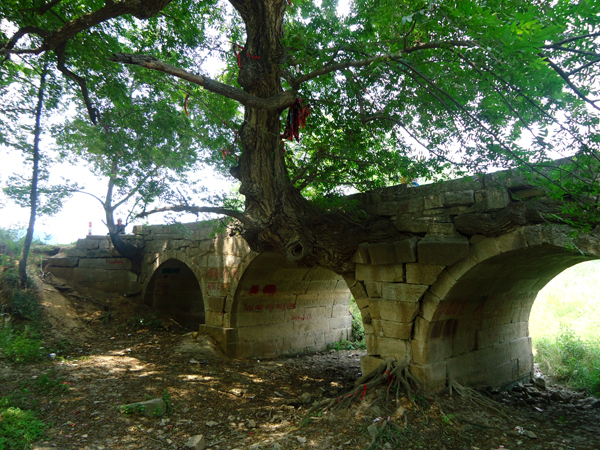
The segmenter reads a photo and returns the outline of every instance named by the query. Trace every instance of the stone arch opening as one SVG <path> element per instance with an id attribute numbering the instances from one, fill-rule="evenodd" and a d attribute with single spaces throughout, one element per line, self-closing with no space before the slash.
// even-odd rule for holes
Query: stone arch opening
<path id="1" fill-rule="evenodd" d="M 193 271 L 182 261 L 175 259 L 169 259 L 160 265 L 154 272 L 146 288 L 144 302 L 158 311 L 171 317 L 181 324 L 197 329 L 199 325 L 205 323 L 205 308 L 201 288 L 197 278 Z"/>
<path id="2" fill-rule="evenodd" d="M 349 310 L 351 294 L 345 281 L 340 275 L 323 268 L 303 268 L 287 263 L 284 257 L 278 254 L 266 252 L 257 256 L 246 268 L 238 284 L 231 310 L 231 326 L 237 329 L 238 341 L 236 355 L 246 357 L 273 357 L 278 355 L 317 351 L 324 349 L 327 345 L 351 337 L 352 317 Z"/>
<path id="3" fill-rule="evenodd" d="M 530 312 L 538 292 L 553 278 L 568 267 L 594 258 L 566 248 L 550 245 L 541 245 L 533 247 L 526 247 L 493 256 L 474 265 L 457 279 L 428 317 L 418 316 L 415 321 L 414 339 L 412 343 L 413 360 L 427 380 L 430 390 L 442 388 L 449 376 L 465 386 L 502 386 L 529 376 L 533 368 L 532 346 L 528 327 Z"/>

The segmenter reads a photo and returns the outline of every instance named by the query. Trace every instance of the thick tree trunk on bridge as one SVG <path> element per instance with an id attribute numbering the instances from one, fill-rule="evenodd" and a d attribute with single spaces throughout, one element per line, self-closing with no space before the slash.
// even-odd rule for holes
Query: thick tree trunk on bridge
<path id="1" fill-rule="evenodd" d="M 246 197 L 246 212 L 250 221 L 244 225 L 243 234 L 253 250 L 282 252 L 288 261 L 310 266 L 318 265 L 342 273 L 351 273 L 355 266 L 350 260 L 359 243 L 365 240 L 372 232 L 343 213 L 324 213 L 308 202 L 292 184 L 286 166 L 282 141 L 281 110 L 262 110 L 246 107 L 244 122 L 240 131 L 242 152 L 240 164 L 234 171 L 234 175 L 241 180 L 240 192 Z M 280 41 L 283 37 L 283 19 L 287 0 L 234 0 L 233 3 L 245 22 L 247 33 L 247 40 L 240 56 L 239 83 L 246 92 L 261 98 L 267 98 L 282 92 L 280 63 L 285 53 Z M 396 233 L 390 223 L 387 230 Z"/>

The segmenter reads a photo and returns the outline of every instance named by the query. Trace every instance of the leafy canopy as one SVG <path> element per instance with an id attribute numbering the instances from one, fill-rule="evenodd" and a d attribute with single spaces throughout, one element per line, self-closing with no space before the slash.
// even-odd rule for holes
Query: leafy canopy
<path id="1" fill-rule="evenodd" d="M 599 131 L 598 83 L 600 2 L 592 0 L 524 1 L 350 0 L 347 13 L 340 13 L 344 6 L 334 0 L 291 0 L 284 17 L 283 55 L 279 61 L 283 88 L 310 105 L 311 113 L 299 142 L 285 143 L 285 158 L 290 177 L 306 197 L 323 197 L 347 192 L 347 188 L 365 190 L 417 178 L 429 179 L 519 165 L 535 170 L 535 164 L 575 153 L 587 163 L 574 165 L 584 183 L 564 185 L 555 177 L 547 181 L 560 195 L 598 195 L 598 186 L 588 182 L 597 176 Z M 236 131 L 243 124 L 242 107 L 248 107 L 237 80 L 241 65 L 236 53 L 250 31 L 230 4 L 223 1 L 161 0 L 134 1 L 66 0 L 59 1 L 7 0 L 0 5 L 0 53 L 8 58 L 0 67 L 0 92 L 21 81 L 10 71 L 28 59 L 45 53 L 69 82 L 72 94 L 78 96 L 78 120 L 69 125 L 71 135 L 64 141 L 66 148 L 80 141 L 100 169 L 116 152 L 125 155 L 120 170 L 137 171 L 149 153 L 165 163 L 176 153 L 183 167 L 192 161 L 178 151 L 185 145 L 206 151 L 201 160 L 225 172 L 237 165 L 241 149 Z M 112 53 L 144 54 L 202 77 L 204 89 L 181 80 L 133 66 L 129 68 L 107 61 Z M 106 147 L 107 134 L 83 122 L 99 124 L 100 117 L 113 127 L 112 146 Z M 181 122 L 189 120 L 193 136 L 178 131 Z M 134 140 L 143 133 L 151 144 L 147 148 Z M 175 145 L 170 150 L 159 143 L 162 137 Z M 287 105 L 280 105 L 283 132 Z M 252 1 L 232 0 L 234 7 Z M 210 76 L 216 84 L 210 87 L 205 80 Z"/>

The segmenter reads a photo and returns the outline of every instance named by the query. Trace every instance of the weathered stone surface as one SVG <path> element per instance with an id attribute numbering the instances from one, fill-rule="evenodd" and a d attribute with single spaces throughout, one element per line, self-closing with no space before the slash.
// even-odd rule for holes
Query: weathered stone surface
<path id="1" fill-rule="evenodd" d="M 98 242 L 100 242 L 96 239 L 89 239 L 85 238 L 87 239 L 78 239 L 76 246 L 78 248 L 87 249 L 91 250 L 100 248 L 99 247 Z"/>
<path id="2" fill-rule="evenodd" d="M 401 283 L 383 283 L 381 297 L 387 300 L 396 300 L 406 302 L 418 302 L 421 297 L 428 288 L 428 286 L 424 285 Z"/>
<path id="3" fill-rule="evenodd" d="M 469 242 L 467 238 L 461 236 L 453 237 L 428 235 L 418 242 L 418 262 L 422 264 L 433 265 L 442 265 L 446 266 L 454 263 L 466 256 L 469 250 Z"/>
<path id="4" fill-rule="evenodd" d="M 384 300 L 383 299 L 378 301 L 380 315 L 381 319 L 398 322 L 406 322 L 404 323 L 412 322 L 419 310 L 419 303 Z"/>
<path id="5" fill-rule="evenodd" d="M 407 340 L 411 338 L 412 329 L 413 327 L 412 323 L 405 323 L 389 321 L 385 320 L 380 321 L 384 337 L 399 339 Z"/>
<path id="6" fill-rule="evenodd" d="M 401 282 L 404 278 L 404 268 L 402 264 L 383 265 L 363 264 L 356 264 L 356 279 L 362 281 L 378 281 Z"/>
<path id="7" fill-rule="evenodd" d="M 203 435 L 195 435 L 197 436 L 190 437 L 186 443 L 186 447 L 195 450 L 203 450 L 206 448 L 206 444 L 205 439 Z"/>
<path id="8" fill-rule="evenodd" d="M 79 257 L 55 257 L 44 260 L 47 266 L 52 267 L 77 267 L 79 262 Z"/>
<path id="9" fill-rule="evenodd" d="M 408 283 L 415 284 L 430 285 L 434 283 L 438 276 L 440 272 L 444 269 L 444 265 L 429 265 L 416 263 L 414 264 L 406 264 L 406 282 Z"/>
<path id="10" fill-rule="evenodd" d="M 461 191 L 456 191 L 446 192 L 444 195 L 444 207 L 461 206 L 467 206 L 471 205 L 475 202 L 473 190 L 465 190 Z"/>
<path id="11" fill-rule="evenodd" d="M 416 261 L 416 245 L 418 241 L 418 237 L 411 237 L 413 238 L 406 239 L 392 243 L 376 244 L 370 245 L 368 248 L 371 264 L 380 265 L 385 265 Z"/>

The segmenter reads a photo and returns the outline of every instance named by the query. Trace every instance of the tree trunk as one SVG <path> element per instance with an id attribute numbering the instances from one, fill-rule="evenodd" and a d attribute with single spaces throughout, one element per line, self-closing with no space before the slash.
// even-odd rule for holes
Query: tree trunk
<path id="1" fill-rule="evenodd" d="M 245 224 L 242 233 L 254 251 L 274 251 L 285 255 L 287 261 L 308 266 L 320 266 L 342 273 L 351 273 L 355 266 L 350 260 L 359 243 L 371 236 L 366 227 L 354 221 L 344 213 L 324 213 L 308 202 L 292 184 L 286 167 L 280 118 L 282 110 L 262 110 L 246 107 L 244 122 L 239 133 L 242 151 L 239 167 L 234 172 L 241 182 L 240 192 L 245 196 L 246 213 L 252 224 Z M 282 92 L 280 63 L 284 55 L 281 40 L 283 36 L 283 19 L 287 0 L 232 0 L 233 4 L 241 15 L 246 25 L 247 40 L 240 56 L 240 67 L 238 81 L 245 91 L 257 97 L 267 98 Z"/>
<path id="2" fill-rule="evenodd" d="M 35 118 L 33 153 L 33 165 L 30 196 L 30 216 L 28 228 L 20 257 L 18 269 L 20 287 L 25 289 L 27 282 L 27 275 L 26 271 L 29 251 L 31 246 L 34 231 L 37 208 L 37 190 L 39 170 L 39 146 L 41 131 L 41 118 L 43 109 L 45 82 L 47 71 L 47 63 L 43 68 L 40 77 L 40 84 L 38 90 Z"/>
<path id="3" fill-rule="evenodd" d="M 108 189 L 104 205 L 106 222 L 111 240 L 113 245 L 120 255 L 131 260 L 132 262 L 132 270 L 135 272 L 140 272 L 143 254 L 141 249 L 135 245 L 122 239 L 114 223 L 114 209 L 112 202 L 112 198 L 114 187 L 114 180 L 112 176 L 109 179 Z M 116 174 L 117 166 L 115 162 L 112 169 L 113 175 Z"/>

